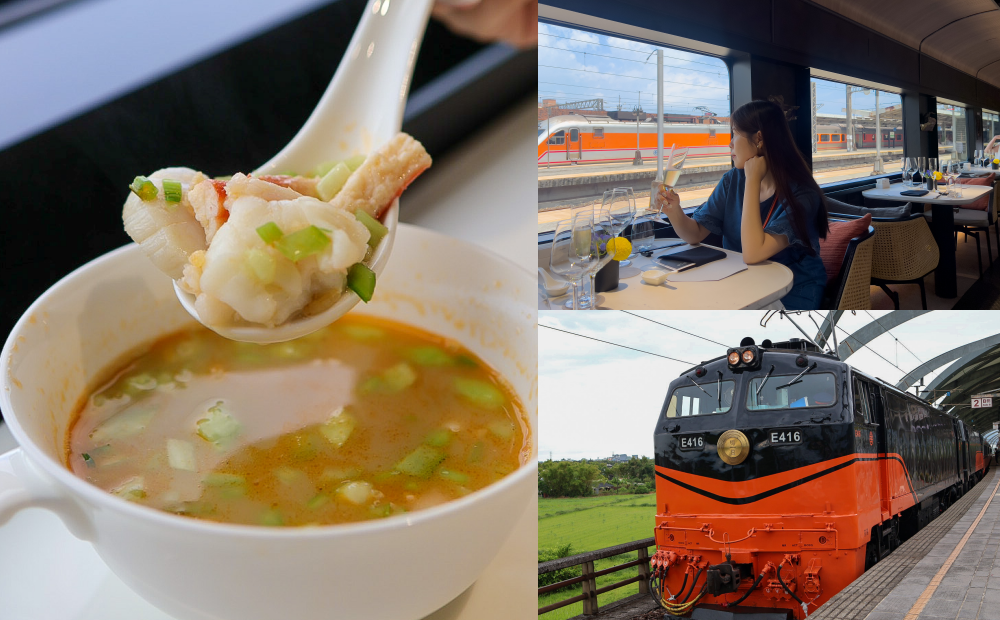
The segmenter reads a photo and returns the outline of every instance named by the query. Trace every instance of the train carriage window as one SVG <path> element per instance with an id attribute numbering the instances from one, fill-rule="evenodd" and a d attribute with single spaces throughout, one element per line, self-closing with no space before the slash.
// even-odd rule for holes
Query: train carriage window
<path id="1" fill-rule="evenodd" d="M 962 161 L 966 160 L 965 153 L 967 146 L 966 113 L 965 108 L 952 102 L 943 102 L 939 99 L 937 105 L 937 122 L 936 129 L 938 136 L 938 155 L 939 163 L 943 163 L 951 160 Z"/>
<path id="2" fill-rule="evenodd" d="M 676 388 L 669 398 L 666 413 L 667 418 L 684 417 L 727 412 L 731 409 L 735 384 L 732 380 L 719 382 L 704 382 Z"/>
<path id="3" fill-rule="evenodd" d="M 604 128 L 594 128 L 593 131 L 593 138 L 596 139 L 604 139 Z"/>
<path id="4" fill-rule="evenodd" d="M 793 375 L 772 376 L 765 382 L 763 376 L 752 379 L 747 390 L 747 409 L 753 411 L 775 409 L 785 409 L 815 407 L 828 407 L 836 403 L 836 381 L 833 373 L 819 373 L 815 374 L 805 374 L 797 378 Z"/>
<path id="5" fill-rule="evenodd" d="M 548 143 L 554 145 L 560 145 L 564 144 L 565 140 L 565 133 L 563 130 L 559 130 L 550 136 Z"/>
<path id="6" fill-rule="evenodd" d="M 992 138 L 1000 133 L 1000 113 L 984 109 L 982 114 L 983 122 L 983 126 L 982 143 L 984 147 Z"/>
<path id="7" fill-rule="evenodd" d="M 814 77 L 810 79 L 813 110 L 813 173 L 818 183 L 831 183 L 871 176 L 873 157 L 881 157 L 885 172 L 896 172 L 900 170 L 903 153 L 902 129 L 903 121 L 901 96 L 889 86 L 879 89 L 850 83 L 846 77 L 843 82 Z M 863 159 L 856 157 L 858 153 L 870 156 Z M 877 128 L 882 130 L 878 136 Z"/>

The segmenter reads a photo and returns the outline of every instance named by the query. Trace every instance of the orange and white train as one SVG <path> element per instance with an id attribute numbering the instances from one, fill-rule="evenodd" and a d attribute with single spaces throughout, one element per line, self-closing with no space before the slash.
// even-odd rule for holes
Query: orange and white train
<path id="1" fill-rule="evenodd" d="M 642 157 L 647 160 L 656 158 L 657 140 L 657 126 L 655 122 L 631 122 L 614 120 L 609 118 L 577 115 L 563 115 L 540 122 L 538 132 L 538 164 L 566 165 L 576 163 L 628 163 L 634 160 L 637 148 L 641 151 Z M 670 149 L 673 144 L 678 148 L 689 148 L 688 158 L 729 156 L 730 125 L 724 124 L 664 123 L 664 149 Z"/>
<path id="2" fill-rule="evenodd" d="M 992 449 L 977 432 L 923 400 L 865 374 L 802 340 L 756 345 L 749 337 L 723 357 L 693 367 L 671 383 L 655 429 L 656 503 L 655 543 L 650 591 L 672 616 L 699 616 L 698 609 L 759 614 L 783 620 L 792 616 L 801 620 L 911 536 L 980 480 L 992 462 Z"/>

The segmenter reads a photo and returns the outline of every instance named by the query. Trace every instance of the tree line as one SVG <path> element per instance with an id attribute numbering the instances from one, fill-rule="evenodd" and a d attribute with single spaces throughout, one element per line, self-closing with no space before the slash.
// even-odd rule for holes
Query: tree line
<path id="1" fill-rule="evenodd" d="M 545 497 L 585 497 L 597 494 L 642 494 L 655 491 L 654 465 L 653 460 L 648 457 L 641 457 L 611 464 L 604 460 L 560 461 L 544 461 L 539 464 L 539 492 Z"/>

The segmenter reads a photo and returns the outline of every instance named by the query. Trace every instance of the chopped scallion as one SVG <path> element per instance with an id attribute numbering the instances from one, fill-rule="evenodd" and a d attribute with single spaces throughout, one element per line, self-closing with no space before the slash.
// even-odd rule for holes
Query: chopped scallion
<path id="1" fill-rule="evenodd" d="M 370 233 L 370 237 L 367 244 L 374 249 L 389 230 L 389 229 L 376 219 L 372 217 L 364 211 L 359 209 L 355 212 L 355 216 L 358 221 L 366 226 Z"/>
<path id="2" fill-rule="evenodd" d="M 176 203 L 181 201 L 182 197 L 182 187 L 180 182 L 172 179 L 164 179 L 162 182 L 164 193 L 164 197 L 166 201 Z"/>
<path id="3" fill-rule="evenodd" d="M 467 475 L 460 472 L 450 470 L 442 469 L 439 473 L 440 476 L 445 479 L 460 484 L 464 484 L 468 482 L 469 478 Z"/>
<path id="4" fill-rule="evenodd" d="M 155 199 L 158 193 L 158 190 L 154 184 L 145 176 L 136 176 L 131 185 L 129 186 L 131 191 L 135 193 L 142 201 L 149 201 Z"/>
<path id="5" fill-rule="evenodd" d="M 267 251 L 257 248 L 253 248 L 248 251 L 245 258 L 247 266 L 254 277 L 262 284 L 269 284 L 273 282 L 275 278 L 277 265 L 275 260 Z"/>
<path id="6" fill-rule="evenodd" d="M 265 224 L 257 228 L 256 231 L 265 243 L 271 244 L 277 241 L 283 237 L 283 233 L 276 223 L 272 221 Z"/>
<path id="7" fill-rule="evenodd" d="M 297 262 L 321 251 L 327 247 L 332 240 L 315 225 L 310 226 L 284 236 L 275 243 L 275 247 L 287 258 L 293 262 Z"/>
<path id="8" fill-rule="evenodd" d="M 349 268 L 347 282 L 348 287 L 356 293 L 360 299 L 367 303 L 372 297 L 376 283 L 376 274 L 372 270 L 362 263 L 356 263 Z"/>
<path id="9" fill-rule="evenodd" d="M 328 201 L 335 197 L 343 187 L 347 181 L 351 173 L 351 169 L 343 162 L 339 162 L 323 176 L 321 180 L 317 183 L 316 190 L 322 200 Z"/>
<path id="10" fill-rule="evenodd" d="M 309 509 L 314 510 L 318 509 L 327 504 L 330 500 L 329 496 L 322 494 L 318 494 L 311 499 L 306 504 Z"/>
<path id="11" fill-rule="evenodd" d="M 82 453 L 82 457 L 84 461 L 88 467 L 92 468 L 96 466 L 94 461 L 92 457 L 87 453 Z"/>

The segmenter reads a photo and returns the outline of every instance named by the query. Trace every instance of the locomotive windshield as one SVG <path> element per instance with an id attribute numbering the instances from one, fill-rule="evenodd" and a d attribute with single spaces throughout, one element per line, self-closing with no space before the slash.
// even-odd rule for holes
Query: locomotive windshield
<path id="1" fill-rule="evenodd" d="M 832 406 L 836 401 L 836 379 L 832 373 L 821 373 L 817 374 L 805 374 L 797 378 L 793 375 L 785 375 L 753 378 L 747 390 L 746 406 L 749 411 L 762 410 Z"/>
<path id="2" fill-rule="evenodd" d="M 674 390 L 667 407 L 666 417 L 670 418 L 702 415 L 727 412 L 731 409 L 735 384 L 732 380 L 717 382 L 706 382 L 697 384 L 692 381 L 691 385 L 680 387 Z"/>

